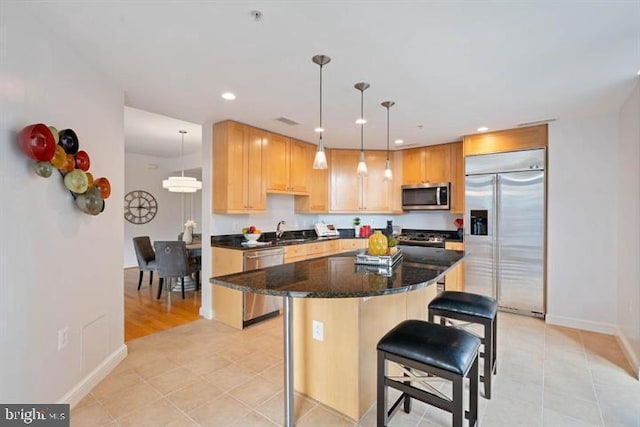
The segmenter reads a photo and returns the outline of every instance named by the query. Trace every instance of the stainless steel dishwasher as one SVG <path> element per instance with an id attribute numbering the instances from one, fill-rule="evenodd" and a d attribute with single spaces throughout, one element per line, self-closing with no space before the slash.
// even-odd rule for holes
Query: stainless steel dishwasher
<path id="1" fill-rule="evenodd" d="M 243 295 L 243 326 L 247 326 L 265 319 L 278 315 L 280 310 L 283 306 L 283 301 L 282 297 L 246 292 Z M 243 258 L 243 271 L 249 271 L 283 264 L 284 260 L 284 248 L 270 248 L 268 249 L 262 249 L 246 251 Z"/>

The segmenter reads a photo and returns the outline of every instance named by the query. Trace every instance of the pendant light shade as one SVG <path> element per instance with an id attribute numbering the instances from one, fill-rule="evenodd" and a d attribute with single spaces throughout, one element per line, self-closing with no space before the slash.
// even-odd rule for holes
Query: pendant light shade
<path id="1" fill-rule="evenodd" d="M 360 116 L 356 123 L 360 123 L 361 131 L 361 148 L 358 166 L 357 167 L 357 174 L 363 177 L 368 175 L 368 171 L 366 163 L 365 158 L 363 139 L 363 133 L 364 125 L 367 121 L 364 119 L 363 106 L 363 95 L 364 91 L 370 87 L 369 83 L 361 82 L 355 84 L 354 87 L 361 92 L 361 103 Z"/>
<path id="2" fill-rule="evenodd" d="M 313 169 L 326 169 L 328 168 L 325 150 L 324 151 L 323 134 L 324 131 L 322 121 L 322 70 L 324 65 L 328 64 L 331 60 L 331 58 L 325 55 L 315 55 L 312 59 L 312 61 L 320 66 L 320 75 L 319 94 L 320 92 L 319 101 L 319 126 L 314 130 L 319 133 L 319 141 L 313 164 Z"/>
<path id="3" fill-rule="evenodd" d="M 385 101 L 380 104 L 387 109 L 387 131 L 386 140 L 387 156 L 384 174 L 384 181 L 390 181 L 393 179 L 390 160 L 389 143 L 389 111 L 391 107 L 396 104 L 392 101 Z"/>
<path id="4" fill-rule="evenodd" d="M 162 187 L 170 192 L 193 193 L 202 189 L 202 183 L 195 178 L 186 176 L 184 176 L 184 135 L 188 132 L 184 130 L 180 130 L 181 137 L 182 141 L 181 152 L 182 167 L 181 172 L 181 176 L 173 176 L 162 181 Z"/>

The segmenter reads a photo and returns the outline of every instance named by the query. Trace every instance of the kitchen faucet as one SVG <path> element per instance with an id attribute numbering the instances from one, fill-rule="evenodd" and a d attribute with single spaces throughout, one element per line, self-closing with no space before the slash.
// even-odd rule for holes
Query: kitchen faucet
<path id="1" fill-rule="evenodd" d="M 277 224 L 276 231 L 276 239 L 279 240 L 282 236 L 284 233 L 284 225 L 286 225 L 286 221 L 282 220 Z"/>

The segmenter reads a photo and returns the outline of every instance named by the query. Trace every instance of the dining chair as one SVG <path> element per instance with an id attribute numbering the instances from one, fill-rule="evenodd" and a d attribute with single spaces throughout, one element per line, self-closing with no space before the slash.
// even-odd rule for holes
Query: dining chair
<path id="1" fill-rule="evenodd" d="M 156 241 L 154 244 L 156 255 L 157 271 L 160 278 L 157 299 L 161 297 L 164 280 L 167 279 L 167 291 L 171 292 L 171 280 L 180 278 L 182 291 L 182 298 L 185 299 L 184 277 L 189 276 L 195 273 L 196 279 L 196 289 L 198 289 L 200 280 L 199 276 L 200 268 L 199 264 L 190 258 L 184 241 Z"/>
<path id="2" fill-rule="evenodd" d="M 149 285 L 152 286 L 153 276 L 153 272 L 157 270 L 155 253 L 150 240 L 149 236 L 133 237 L 133 243 L 139 267 L 139 281 L 137 289 L 139 290 L 141 286 L 144 271 L 150 271 Z"/>

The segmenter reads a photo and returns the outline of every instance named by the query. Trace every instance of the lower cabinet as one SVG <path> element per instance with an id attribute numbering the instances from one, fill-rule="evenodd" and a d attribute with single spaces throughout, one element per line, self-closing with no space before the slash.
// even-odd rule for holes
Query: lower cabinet
<path id="1" fill-rule="evenodd" d="M 448 291 L 464 291 L 464 261 L 461 261 L 456 267 L 445 276 L 445 289 Z M 464 251 L 464 243 L 460 242 L 445 242 L 445 249 L 449 250 L 453 250 Z"/>
<path id="2" fill-rule="evenodd" d="M 238 329 L 243 329 L 243 293 L 237 290 L 215 285 L 212 288 L 212 304 L 215 314 L 216 320 Z M 223 248 L 213 247 L 211 253 L 212 277 L 220 276 L 228 274 L 238 273 L 243 271 L 243 251 Z"/>

